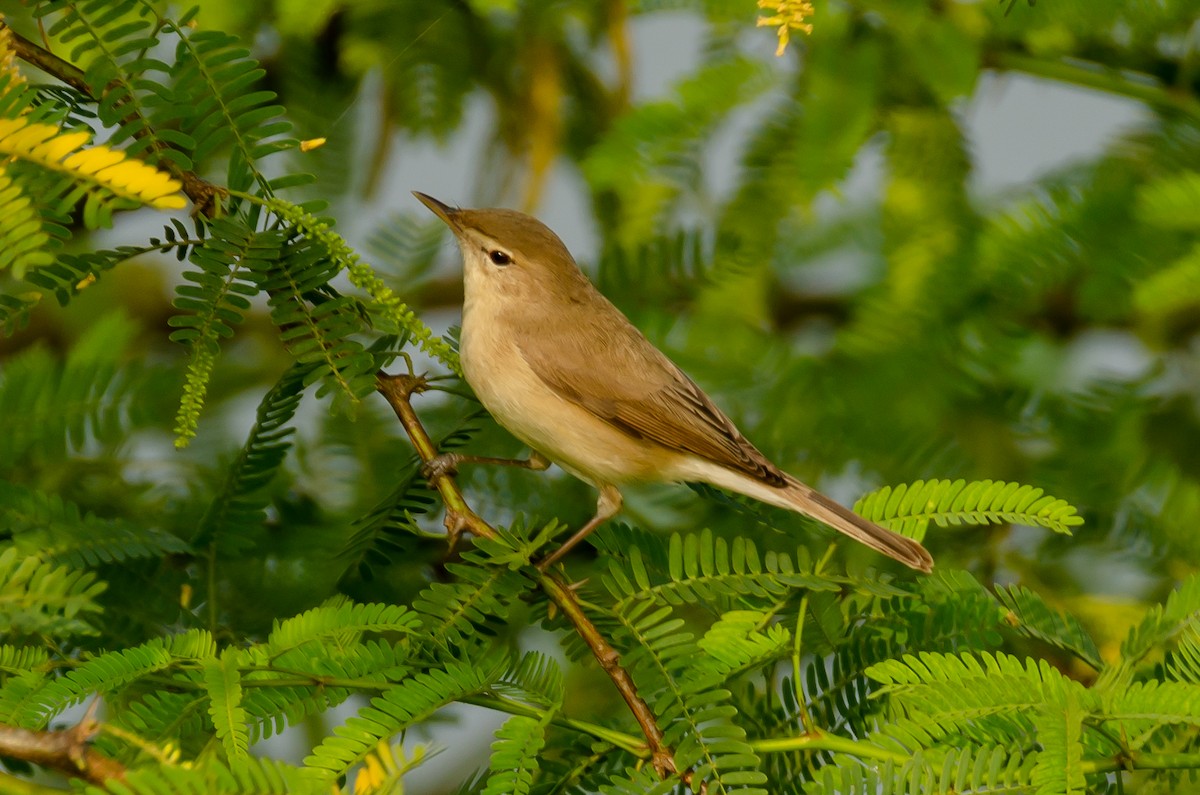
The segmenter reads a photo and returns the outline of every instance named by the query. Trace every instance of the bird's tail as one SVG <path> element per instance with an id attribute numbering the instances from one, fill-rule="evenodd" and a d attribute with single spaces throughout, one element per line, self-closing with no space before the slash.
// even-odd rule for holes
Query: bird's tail
<path id="1" fill-rule="evenodd" d="M 780 500 L 766 500 L 779 506 L 795 510 L 824 523 L 844 534 L 912 568 L 928 573 L 932 570 L 933 560 L 928 551 L 918 542 L 874 524 L 790 476 L 785 475 L 787 483 L 783 488 L 772 489 Z"/>

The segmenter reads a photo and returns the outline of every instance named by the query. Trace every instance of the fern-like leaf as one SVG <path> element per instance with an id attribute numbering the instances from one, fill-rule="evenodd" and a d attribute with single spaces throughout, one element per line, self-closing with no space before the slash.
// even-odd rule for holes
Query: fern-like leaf
<path id="1" fill-rule="evenodd" d="M 271 196 L 276 186 L 261 171 L 259 162 L 270 154 L 294 147 L 296 142 L 287 137 L 292 125 L 284 119 L 281 107 L 274 104 L 275 92 L 258 87 L 266 73 L 233 35 L 215 30 L 191 30 L 167 19 L 166 27 L 178 36 L 177 57 L 170 68 L 174 93 L 158 93 L 148 102 L 157 127 L 176 130 L 196 167 L 210 161 L 216 154 L 228 151 L 229 159 L 226 185 L 237 191 L 254 189 Z"/>
<path id="2" fill-rule="evenodd" d="M 1072 653 L 1098 671 L 1104 664 L 1092 637 L 1074 616 L 1053 609 L 1037 594 L 1023 586 L 1013 585 L 1006 588 L 997 586 L 996 593 L 1000 600 L 1010 612 L 1009 623 L 1022 633 L 1040 639 Z"/>
<path id="3" fill-rule="evenodd" d="M 241 675 L 238 667 L 241 659 L 236 649 L 226 649 L 219 658 L 207 659 L 203 665 L 203 682 L 209 698 L 209 714 L 225 752 L 227 762 L 234 771 L 244 768 L 248 756 L 249 740 L 246 711 L 242 705 L 242 692 Z"/>
<path id="4" fill-rule="evenodd" d="M 88 786 L 82 791 L 89 795 L 198 795 L 202 793 L 221 793 L 225 795 L 329 795 L 330 789 L 327 784 L 315 782 L 306 776 L 303 769 L 274 760 L 249 757 L 242 764 L 235 766 L 210 758 L 184 765 L 161 765 L 147 766 L 129 771 L 123 780 L 106 782 L 104 786 Z"/>
<path id="5" fill-rule="evenodd" d="M 1078 683 L 1065 677 L 1044 660 L 1022 660 L 1005 654 L 938 654 L 925 652 L 870 666 L 865 673 L 884 686 L 879 691 L 890 695 L 893 702 L 902 708 L 916 727 L 938 737 L 973 731 L 976 721 L 987 721 L 988 736 L 1019 736 L 1030 731 L 1031 722 L 1038 711 L 1048 706 L 1062 707 L 1069 692 L 1086 708 L 1094 707 L 1099 700 Z"/>
<path id="6" fill-rule="evenodd" d="M 176 422 L 176 447 L 183 447 L 194 435 L 220 339 L 233 337 L 233 327 L 239 325 L 250 306 L 249 298 L 258 292 L 247 274 L 268 272 L 280 257 L 287 238 L 277 231 L 254 232 L 242 219 L 226 218 L 214 221 L 203 244 L 191 248 L 190 261 L 197 269 L 184 272 L 185 283 L 178 286 L 174 306 L 183 312 L 172 317 L 168 323 L 176 329 L 169 338 L 188 346 L 191 356 L 184 392 Z"/>
<path id="7" fill-rule="evenodd" d="M 512 690 L 519 692 L 523 698 L 551 710 L 556 710 L 561 706 L 565 695 L 563 672 L 555 660 L 538 652 L 531 652 L 522 656 L 517 666 L 504 674 L 494 686 L 494 691 L 500 693 Z"/>
<path id="8" fill-rule="evenodd" d="M 835 590 L 841 588 L 841 580 L 799 569 L 789 556 L 772 552 L 761 558 L 753 542 L 741 535 L 727 542 L 707 529 L 698 534 L 672 535 L 669 544 L 669 568 L 667 581 L 654 581 L 638 547 L 630 549 L 627 563 L 611 560 L 602 581 L 609 593 L 618 600 L 616 607 L 621 609 L 636 602 L 649 599 L 664 605 L 680 605 L 695 602 L 710 604 L 722 596 L 778 597 L 792 589 Z"/>
<path id="9" fill-rule="evenodd" d="M 273 198 L 266 203 L 270 210 L 317 244 L 323 251 L 334 268 L 346 270 L 351 283 L 368 293 L 374 301 L 373 310 L 380 316 L 380 324 L 386 332 L 401 334 L 415 341 L 425 352 L 441 361 L 457 373 L 461 374 L 461 368 L 456 351 L 446 341 L 435 336 L 430 328 L 387 286 L 370 265 L 363 261 L 341 236 L 334 232 L 329 223 L 315 217 L 301 207 Z"/>
<path id="10" fill-rule="evenodd" d="M 64 132 L 52 125 L 29 121 L 25 118 L 7 119 L 0 118 L 0 154 L 60 173 L 90 189 L 102 191 L 97 197 L 98 202 L 104 200 L 108 194 L 136 205 L 148 205 L 162 210 L 179 209 L 186 205 L 179 182 L 168 175 L 139 161 L 127 158 L 123 152 L 101 145 L 83 148 L 91 136 L 86 132 Z M 99 226 L 104 217 L 96 214 L 98 205 L 84 215 L 93 227 Z"/>
<path id="11" fill-rule="evenodd" d="M 489 762 L 490 774 L 481 795 L 525 795 L 532 790 L 536 773 L 540 768 L 538 756 L 545 742 L 545 721 L 520 715 L 509 718 L 497 732 Z"/>
<path id="12" fill-rule="evenodd" d="M 46 648 L 34 646 L 14 646 L 5 644 L 0 646 L 0 672 L 7 674 L 29 671 L 39 669 L 49 661 L 49 653 Z"/>
<path id="13" fill-rule="evenodd" d="M 600 787 L 601 795 L 667 795 L 677 792 L 676 782 L 670 779 L 664 780 L 657 776 L 652 766 L 646 765 L 636 769 L 629 769 L 612 776 L 606 784 Z"/>
<path id="14" fill-rule="evenodd" d="M 1190 575 L 1168 597 L 1164 604 L 1157 605 L 1148 610 L 1140 623 L 1131 630 L 1121 646 L 1121 660 L 1119 666 L 1114 666 L 1105 672 L 1104 682 L 1120 686 L 1132 670 L 1142 659 L 1156 649 L 1172 641 L 1186 631 L 1197 631 L 1200 627 L 1200 575 Z"/>
<path id="15" fill-rule="evenodd" d="M 50 237 L 43 228 L 40 216 L 34 204 L 5 168 L 0 168 L 0 207 L 4 208 L 0 216 L 0 270 L 10 269 L 16 278 L 23 278 L 26 272 L 53 262 Z"/>
<path id="16" fill-rule="evenodd" d="M 1142 748 L 1158 728 L 1169 725 L 1200 726 L 1200 686 L 1191 683 L 1148 681 L 1133 683 L 1127 687 L 1107 694 L 1104 703 L 1104 720 L 1111 723 L 1120 736 L 1127 738 L 1128 748 L 1137 749 Z"/>
<path id="17" fill-rule="evenodd" d="M 289 424 L 301 400 L 305 381 L 311 368 L 304 365 L 293 365 L 264 397 L 257 410 L 256 421 L 234 464 L 228 468 L 226 479 L 201 520 L 194 543 L 198 547 L 213 543 L 230 553 L 244 546 L 254 531 L 261 526 L 268 500 L 265 489 L 281 465 L 291 444 L 289 438 L 295 430 Z"/>
<path id="18" fill-rule="evenodd" d="M 15 296 L 0 294 L 0 335 L 9 336 L 27 325 L 31 314 L 40 302 L 41 296 L 38 292 Z"/>
<path id="19" fill-rule="evenodd" d="M 413 608 L 421 615 L 424 640 L 436 653 L 461 654 L 466 645 L 481 643 L 480 628 L 487 628 L 507 617 L 524 593 L 532 587 L 532 583 L 521 573 L 506 567 L 485 565 L 478 552 L 464 554 L 465 562 L 448 564 L 446 570 L 456 578 L 450 583 L 432 583 L 420 592 L 413 602 Z"/>
<path id="20" fill-rule="evenodd" d="M 79 568 L 117 561 L 188 553 L 191 547 L 173 535 L 125 522 L 99 519 L 57 496 L 25 488 L 0 480 L 0 514 L 18 546 L 31 556 L 53 563 L 60 563 Z"/>
<path id="21" fill-rule="evenodd" d="M 79 634 L 96 634 L 90 622 L 102 611 L 96 599 L 107 587 L 91 573 L 53 564 L 37 558 L 23 555 L 13 546 L 0 551 L 0 636 L 42 635 L 49 637 L 68 637 Z"/>
<path id="22" fill-rule="evenodd" d="M 1064 501 L 1045 494 L 1041 489 L 1008 482 L 987 480 L 968 482 L 943 480 L 920 481 L 881 489 L 864 496 L 853 506 L 856 513 L 897 532 L 921 540 L 930 521 L 942 526 L 966 524 L 975 525 L 1007 523 L 1044 527 L 1060 533 L 1070 533 L 1072 527 L 1083 523 L 1075 508 Z"/>
<path id="23" fill-rule="evenodd" d="M 81 701 L 92 694 L 106 695 L 142 677 L 169 667 L 173 662 L 173 656 L 159 639 L 142 645 L 122 650 L 104 653 L 84 663 L 63 677 L 52 682 L 42 689 L 17 719 L 21 725 L 33 728 L 40 728 L 66 708 Z"/>
<path id="24" fill-rule="evenodd" d="M 322 742 L 305 761 L 307 768 L 317 780 L 328 781 L 341 775 L 365 757 L 378 742 L 399 732 L 406 727 L 426 718 L 445 705 L 469 695 L 475 695 L 485 690 L 495 676 L 495 668 L 487 664 L 452 663 L 442 670 L 434 670 L 417 675 L 373 699 L 370 706 L 361 710 Z"/>
<path id="25" fill-rule="evenodd" d="M 693 771 L 693 787 L 702 784 L 710 791 L 765 795 L 767 778 L 760 768 L 761 760 L 746 739 L 745 730 L 732 719 L 738 714 L 729 691 L 721 687 L 727 668 L 721 664 L 699 665 L 707 657 L 698 648 L 691 633 L 685 630 L 683 620 L 674 616 L 671 607 L 660 607 L 650 598 L 626 605 L 616 613 L 620 641 L 634 647 L 625 659 L 640 692 L 652 706 L 663 729 L 664 742 L 673 747 L 676 767 Z"/>
<path id="26" fill-rule="evenodd" d="M 347 603 L 316 607 L 290 619 L 276 622 L 266 644 L 269 653 L 275 655 L 317 640 L 334 637 L 355 638 L 365 632 L 396 632 L 411 633 L 420 625 L 419 615 L 401 605 Z"/>
<path id="27" fill-rule="evenodd" d="M 760 611 L 746 610 L 737 610 L 724 613 L 718 621 L 713 624 L 697 642 L 698 647 L 715 661 L 726 678 L 747 669 L 764 665 L 785 655 L 791 651 L 792 637 L 787 628 L 779 624 L 768 624 L 768 615 Z"/>
<path id="28" fill-rule="evenodd" d="M 102 250 L 73 253 L 60 253 L 53 263 L 37 269 L 27 274 L 27 281 L 41 288 L 54 292 L 59 304 L 65 306 L 77 295 L 98 281 L 103 274 L 126 261 L 148 253 L 173 251 L 181 259 L 186 257 L 192 246 L 202 242 L 190 236 L 182 222 L 177 219 L 170 219 L 170 224 L 165 226 L 163 237 L 151 237 L 146 245 L 136 246 L 123 246 L 110 250 Z"/>
<path id="29" fill-rule="evenodd" d="M 1032 773 L 1032 782 L 1036 787 L 1036 795 L 1084 795 L 1086 784 L 1082 766 L 1083 748 L 1082 738 L 1084 713 L 1076 691 L 1068 689 L 1062 702 L 1042 709 L 1035 720 L 1038 740 L 1042 748 Z"/>
<path id="30" fill-rule="evenodd" d="M 322 378 L 326 381 L 319 393 L 334 391 L 355 401 L 374 391 L 376 366 L 373 356 L 354 338 L 365 330 L 363 320 L 353 299 L 347 296 L 333 294 L 327 285 L 338 272 L 339 262 L 328 257 L 320 246 L 302 238 L 291 242 L 273 268 L 255 276 L 258 288 L 268 294 L 272 320 L 280 330 L 283 341 L 298 363 L 314 366 L 305 385 Z"/>

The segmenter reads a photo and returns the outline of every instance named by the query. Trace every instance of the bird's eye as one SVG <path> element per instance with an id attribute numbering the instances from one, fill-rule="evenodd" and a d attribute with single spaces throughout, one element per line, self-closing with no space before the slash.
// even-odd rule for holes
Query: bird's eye
<path id="1" fill-rule="evenodd" d="M 511 263 L 512 261 L 511 257 L 506 253 L 500 250 L 493 250 L 489 252 L 489 257 L 494 264 L 498 266 L 505 266 Z"/>

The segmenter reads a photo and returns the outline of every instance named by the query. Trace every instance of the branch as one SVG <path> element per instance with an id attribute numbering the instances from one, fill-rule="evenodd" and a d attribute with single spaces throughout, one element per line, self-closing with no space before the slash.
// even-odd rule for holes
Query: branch
<path id="1" fill-rule="evenodd" d="M 0 755 L 33 763 L 41 766 L 58 770 L 68 775 L 83 778 L 94 784 L 102 785 L 111 780 L 124 781 L 126 768 L 118 762 L 100 754 L 90 747 L 90 741 L 98 731 L 99 723 L 91 716 L 92 708 L 88 713 L 76 726 L 60 731 L 33 731 L 0 724 Z"/>
<path id="2" fill-rule="evenodd" d="M 1143 769 L 1168 770 L 1200 768 L 1200 754 L 1192 753 L 1144 753 L 1132 751 L 1109 757 L 1082 761 L 1081 765 L 1084 775 L 1090 774 Z"/>
<path id="3" fill-rule="evenodd" d="M 652 763 L 663 779 L 678 773 L 671 749 L 667 746 L 651 709 L 639 695 L 629 674 L 620 664 L 620 656 L 585 614 L 573 591 L 557 576 L 542 571 L 537 581 L 551 600 L 571 623 L 622 696 L 646 738 Z M 427 387 L 424 377 L 409 375 L 392 375 L 380 372 L 377 378 L 377 389 L 392 407 L 423 462 L 431 462 L 439 454 L 410 404 L 411 397 Z M 496 531 L 470 509 L 450 474 L 437 474 L 431 479 L 446 504 L 446 525 L 452 536 L 468 528 L 473 534 L 489 538 L 497 537 Z"/>
<path id="4" fill-rule="evenodd" d="M 767 738 L 749 741 L 751 746 L 756 753 L 785 753 L 797 751 L 817 751 L 821 750 L 841 753 L 860 758 L 894 762 L 900 765 L 910 760 L 910 755 L 889 750 L 873 743 L 830 734 L 822 730 L 816 728 L 798 736 L 778 738 Z"/>
<path id="5" fill-rule="evenodd" d="M 0 27 L 9 27 L 12 36 L 13 50 L 19 58 L 62 82 L 97 103 L 103 101 L 103 95 L 98 97 L 86 81 L 82 70 L 13 30 L 1 19 Z M 200 177 L 193 172 L 180 168 L 170 158 L 161 158 L 160 162 L 164 164 L 169 172 L 180 181 L 184 192 L 193 203 L 194 211 L 203 213 L 209 217 L 215 216 L 217 209 L 215 199 L 225 193 L 224 189 Z M 148 128 L 138 130 L 133 137 L 141 139 L 149 138 L 151 148 L 159 153 L 170 148 L 165 142 L 153 137 Z"/>
<path id="6" fill-rule="evenodd" d="M 391 375 L 380 372 L 377 377 L 377 389 L 391 405 L 423 462 L 428 463 L 438 455 L 436 448 L 421 424 L 410 402 L 412 395 L 426 390 L 428 384 L 423 377 L 411 375 Z M 450 535 L 452 544 L 463 530 L 468 530 L 475 535 L 487 538 L 495 538 L 498 534 L 467 505 L 456 483 L 449 474 L 441 473 L 431 477 L 431 483 L 441 495 L 446 507 L 445 524 Z"/>
<path id="7" fill-rule="evenodd" d="M 1153 76 L 1125 69 L 1119 69 L 1082 59 L 1045 59 L 1018 53 L 1000 51 L 985 56 L 984 65 L 996 69 L 1017 71 L 1036 76 L 1100 90 L 1109 93 L 1139 100 L 1154 108 L 1167 108 L 1182 112 L 1194 118 L 1200 118 L 1200 103 L 1187 91 L 1173 90 L 1164 86 Z"/>
<path id="8" fill-rule="evenodd" d="M 633 735 L 591 722 L 571 718 L 555 713 L 550 719 L 550 723 L 559 727 L 586 734 L 596 739 L 619 748 L 642 760 L 650 756 L 647 744 Z M 461 699 L 462 702 L 514 715 L 520 715 L 540 720 L 544 719 L 546 711 L 509 698 L 492 694 L 488 696 L 469 696 Z"/>

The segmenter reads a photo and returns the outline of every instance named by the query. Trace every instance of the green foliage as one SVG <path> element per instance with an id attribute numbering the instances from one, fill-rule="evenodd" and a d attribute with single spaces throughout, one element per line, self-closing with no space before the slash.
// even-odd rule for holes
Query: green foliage
<path id="1" fill-rule="evenodd" d="M 1200 434 L 1195 367 L 1200 264 L 1200 115 L 1192 0 L 1169 3 L 815 3 L 814 30 L 773 61 L 774 30 L 753 31 L 754 0 L 639 2 L 204 3 L 190 9 L 150 0 L 36 0 L 4 12 L 0 50 L 0 725 L 58 731 L 84 703 L 103 702 L 91 748 L 127 771 L 94 793 L 401 793 L 413 767 L 438 764 L 462 793 L 1121 793 L 1193 790 L 1200 765 Z M 535 562 L 591 513 L 592 490 L 557 474 L 462 467 L 455 482 L 496 533 L 446 550 L 441 501 L 395 414 L 374 394 L 379 371 L 429 373 L 411 405 L 437 450 L 496 456 L 522 452 L 484 413 L 462 377 L 453 314 L 461 300 L 458 271 L 443 269 L 446 229 L 413 206 L 381 207 L 398 187 L 389 166 L 451 145 L 475 178 L 455 202 L 542 209 L 567 186 L 582 192 L 596 245 L 573 250 L 607 296 L 704 387 L 772 461 L 835 496 L 858 495 L 861 515 L 928 544 L 938 564 L 920 578 L 800 517 L 716 490 L 626 490 L 626 513 L 548 573 Z M 987 184 L 975 107 L 987 99 L 985 72 L 1078 86 L 1139 108 L 1136 121 L 1070 163 L 999 191 Z M 647 31 L 695 42 L 694 59 L 654 88 L 641 73 Z M 455 705 L 502 717 L 491 745 L 458 741 Z M 0 790 L 32 769 L 0 746 Z M 303 765 L 263 759 L 276 735 Z M 15 55 L 45 47 L 40 72 Z M 624 673 L 646 708 L 613 687 Z"/>
<path id="2" fill-rule="evenodd" d="M 34 556 L 23 555 L 16 547 L 8 546 L 0 555 L 0 627 L 5 637 L 19 638 L 25 636 L 67 637 L 78 634 L 92 634 L 96 631 L 88 621 L 89 615 L 102 612 L 95 599 L 105 588 L 105 583 L 98 581 L 94 573 L 44 561 Z"/>
<path id="3" fill-rule="evenodd" d="M 243 690 L 238 665 L 240 661 L 238 653 L 233 649 L 226 649 L 219 658 L 206 659 L 203 666 L 203 680 L 209 700 L 209 714 L 214 726 L 217 738 L 221 741 L 227 759 L 232 769 L 237 770 L 244 767 L 248 754 L 249 739 L 246 711 L 242 704 Z"/>
<path id="4" fill-rule="evenodd" d="M 315 608 L 293 618 L 277 623 L 267 640 L 267 649 L 273 656 L 309 643 L 340 636 L 353 638 L 364 632 L 412 632 L 419 622 L 415 614 L 404 607 L 379 604 L 364 605 L 347 602 L 338 605 L 329 605 Z M 348 645 L 343 641 L 337 645 Z"/>
<path id="5" fill-rule="evenodd" d="M 1006 523 L 1045 527 L 1061 533 L 1071 533 L 1071 528 L 1084 522 L 1076 513 L 1076 509 L 1065 501 L 1045 494 L 1042 489 L 1020 484 L 987 480 L 968 483 L 962 479 L 954 481 L 942 480 L 921 481 L 884 488 L 863 497 L 854 506 L 855 511 L 877 523 L 910 537 L 923 540 L 930 520 L 943 528 L 948 525 Z"/>
<path id="6" fill-rule="evenodd" d="M 1007 587 L 996 587 L 996 594 L 1010 612 L 1006 620 L 1022 633 L 1045 641 L 1074 654 L 1089 665 L 1098 670 L 1103 666 L 1100 653 L 1092 637 L 1078 619 L 1071 615 L 1054 610 L 1037 593 L 1018 585 Z"/>
<path id="7" fill-rule="evenodd" d="M 291 445 L 289 438 L 295 430 L 289 425 L 301 401 L 303 385 L 312 368 L 298 364 L 292 366 L 263 398 L 256 411 L 256 421 L 235 460 L 226 470 L 226 477 L 220 489 L 214 496 L 199 524 L 193 543 L 197 546 L 212 545 L 225 554 L 235 554 L 252 542 L 253 534 L 262 524 L 269 497 L 266 487 L 276 475 Z"/>
<path id="8" fill-rule="evenodd" d="M 442 669 L 417 674 L 371 701 L 371 706 L 361 710 L 322 742 L 305 761 L 307 769 L 319 780 L 328 781 L 344 773 L 355 763 L 362 760 L 378 741 L 397 733 L 410 724 L 427 718 L 446 704 L 483 691 L 495 675 L 494 667 L 486 664 L 451 663 Z"/>
<path id="9" fill-rule="evenodd" d="M 251 758 L 236 768 L 217 761 L 207 761 L 202 765 L 187 767 L 173 765 L 134 771 L 125 781 L 109 783 L 103 788 L 91 786 L 83 790 L 91 795 L 118 793 L 122 795 L 188 795 L 215 792 L 229 793 L 233 795 L 316 795 L 328 789 L 304 778 L 302 769 L 272 760 Z"/>
<path id="10" fill-rule="evenodd" d="M 63 563 L 73 568 L 81 569 L 107 563 L 188 553 L 190 546 L 175 536 L 131 522 L 101 519 L 56 495 L 35 491 L 0 480 L 0 510 L 15 547 L 32 558 L 36 557 L 48 563 Z"/>
<path id="11" fill-rule="evenodd" d="M 497 740 L 493 743 L 490 761 L 491 774 L 483 791 L 484 795 L 523 795 L 530 792 L 535 772 L 538 768 L 538 756 L 544 744 L 544 723 L 534 718 L 518 715 L 509 718 L 496 734 Z"/>
<path id="12" fill-rule="evenodd" d="M 63 362 L 43 347 L 35 347 L 9 359 L 0 378 L 0 412 L 5 418 L 8 432 L 0 436 L 0 471 L 11 471 L 21 465 L 50 465 L 65 459 L 71 450 L 80 450 L 93 441 L 107 446 L 117 443 L 145 414 L 146 391 L 153 385 L 143 377 L 136 364 L 127 361 L 127 350 L 135 330 L 130 322 L 119 315 L 111 315 L 93 327 L 86 341 L 74 347 Z"/>

